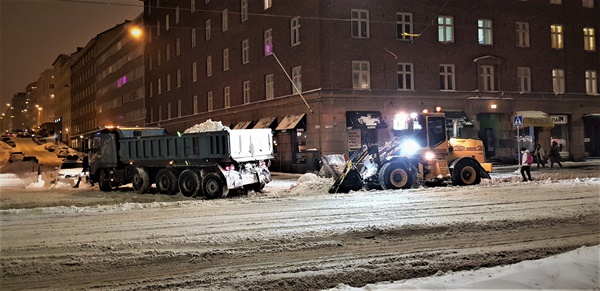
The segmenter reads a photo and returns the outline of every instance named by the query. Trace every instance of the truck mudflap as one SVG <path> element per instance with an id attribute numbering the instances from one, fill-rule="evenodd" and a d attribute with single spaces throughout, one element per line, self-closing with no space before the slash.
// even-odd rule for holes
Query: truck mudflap
<path id="1" fill-rule="evenodd" d="M 219 167 L 222 173 L 226 180 L 228 189 L 239 189 L 249 185 L 265 185 L 271 181 L 271 176 L 269 171 L 266 166 L 260 166 L 248 167 L 248 166 L 242 169 L 226 169 Z"/>

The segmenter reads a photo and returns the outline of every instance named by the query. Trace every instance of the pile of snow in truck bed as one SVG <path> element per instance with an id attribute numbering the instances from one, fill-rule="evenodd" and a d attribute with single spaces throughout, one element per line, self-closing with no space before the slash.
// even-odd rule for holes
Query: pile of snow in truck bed
<path id="1" fill-rule="evenodd" d="M 204 122 L 199 124 L 197 124 L 185 130 L 184 133 L 193 133 L 208 132 L 217 131 L 230 130 L 230 128 L 226 126 L 225 126 L 219 121 L 213 121 L 209 119 Z"/>

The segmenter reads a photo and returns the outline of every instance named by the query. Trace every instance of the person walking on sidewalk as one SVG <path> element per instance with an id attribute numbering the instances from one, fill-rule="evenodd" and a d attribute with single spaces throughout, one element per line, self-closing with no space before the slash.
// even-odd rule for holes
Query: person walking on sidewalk
<path id="1" fill-rule="evenodd" d="M 90 186 L 94 186 L 94 183 L 90 180 L 89 179 L 89 160 L 87 155 L 85 155 L 82 160 L 82 165 L 83 169 L 78 178 L 78 180 L 74 188 L 78 188 L 83 176 L 85 175 L 86 177 L 86 182 L 88 182 L 92 185 Z"/>
<path id="2" fill-rule="evenodd" d="M 533 162 L 533 157 L 529 150 L 525 148 L 521 148 L 522 159 L 521 160 L 521 167 L 520 172 L 523 178 L 523 182 L 532 181 L 533 181 L 531 177 L 530 169 Z"/>
<path id="3" fill-rule="evenodd" d="M 540 166 L 540 163 L 544 168 L 546 167 L 546 163 L 545 156 L 546 156 L 545 151 L 541 146 L 540 144 L 537 144 L 535 149 L 534 152 L 534 156 L 537 160 L 537 168 L 541 167 Z"/>
<path id="4" fill-rule="evenodd" d="M 552 169 L 555 162 L 556 163 L 558 164 L 560 168 L 562 168 L 560 152 L 558 143 L 555 141 L 553 141 L 552 144 L 550 151 L 549 157 L 550 163 L 550 169 Z"/>

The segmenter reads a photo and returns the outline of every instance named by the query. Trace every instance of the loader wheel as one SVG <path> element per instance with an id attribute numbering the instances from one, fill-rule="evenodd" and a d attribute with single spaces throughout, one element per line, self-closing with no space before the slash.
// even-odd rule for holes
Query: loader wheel
<path id="1" fill-rule="evenodd" d="M 107 192 L 112 190 L 111 186 L 110 185 L 110 179 L 107 170 L 103 169 L 100 169 L 99 172 L 99 189 L 104 192 Z"/>
<path id="2" fill-rule="evenodd" d="M 411 188 L 415 180 L 414 173 L 415 171 L 408 165 L 404 163 L 389 163 L 384 165 L 380 171 L 379 178 L 380 184 L 383 190 L 394 189 L 407 189 Z"/>
<path id="3" fill-rule="evenodd" d="M 223 181 L 220 176 L 214 173 L 208 173 L 203 177 L 202 182 L 202 192 L 207 199 L 215 199 L 221 197 L 225 197 L 224 192 L 224 185 Z"/>
<path id="4" fill-rule="evenodd" d="M 197 172 L 191 169 L 187 169 L 182 172 L 179 177 L 178 182 L 179 188 L 182 194 L 187 197 L 191 197 L 197 194 L 200 188 L 201 184 L 200 178 Z"/>
<path id="5" fill-rule="evenodd" d="M 453 184 L 458 185 L 463 185 L 461 186 L 479 184 L 481 181 L 481 177 L 476 164 L 472 161 L 468 159 L 462 159 L 457 162 L 452 173 L 452 180 Z"/>
<path id="6" fill-rule="evenodd" d="M 164 194 L 173 195 L 177 193 L 179 189 L 178 188 L 178 183 L 177 176 L 174 170 L 170 169 L 161 169 L 156 176 L 156 187 L 159 193 Z"/>
<path id="7" fill-rule="evenodd" d="M 243 188 L 246 190 L 251 190 L 259 194 L 266 185 L 266 183 L 257 182 L 257 183 L 246 185 Z"/>
<path id="8" fill-rule="evenodd" d="M 150 181 L 148 173 L 146 169 L 140 167 L 136 167 L 134 170 L 132 180 L 132 184 L 137 193 L 143 194 L 143 193 L 147 192 L 150 186 Z"/>

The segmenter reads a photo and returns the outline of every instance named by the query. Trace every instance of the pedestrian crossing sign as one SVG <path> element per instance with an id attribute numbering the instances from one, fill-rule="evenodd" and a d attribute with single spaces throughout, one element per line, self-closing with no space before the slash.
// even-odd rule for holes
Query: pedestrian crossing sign
<path id="1" fill-rule="evenodd" d="M 522 127 L 523 125 L 523 117 L 520 115 L 516 116 L 514 116 L 514 126 L 517 127 Z"/>

